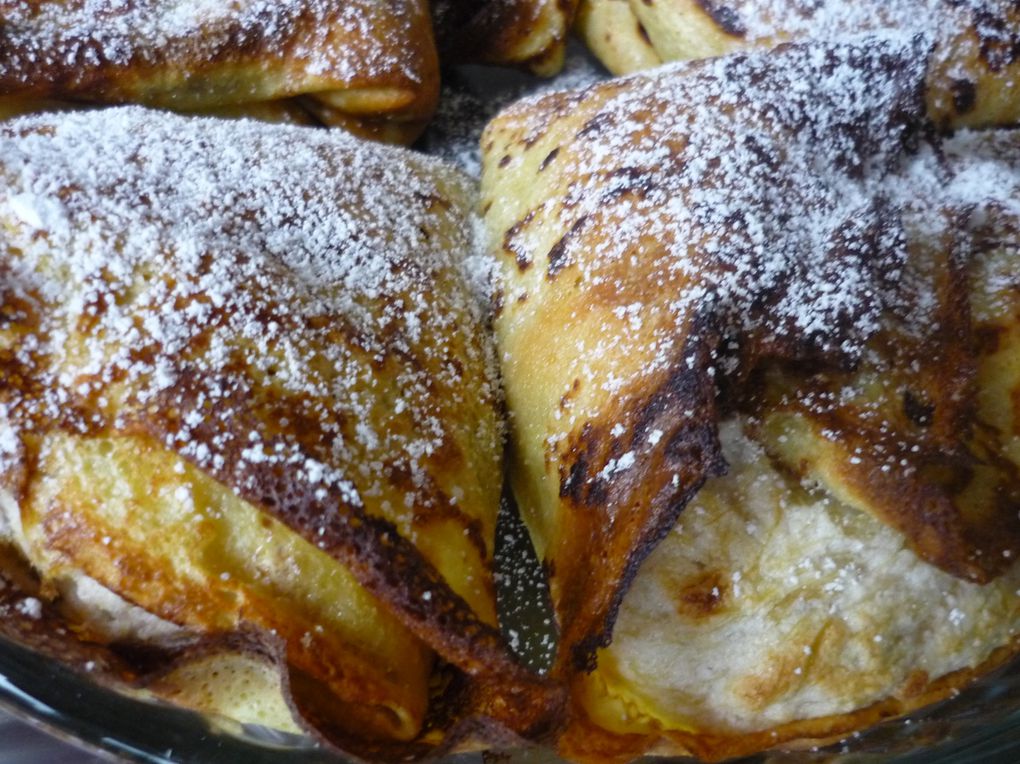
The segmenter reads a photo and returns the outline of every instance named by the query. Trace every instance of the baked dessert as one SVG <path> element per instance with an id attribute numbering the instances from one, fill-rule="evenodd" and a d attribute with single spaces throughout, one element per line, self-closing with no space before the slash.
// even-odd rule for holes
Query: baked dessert
<path id="1" fill-rule="evenodd" d="M 485 0 L 478 2 L 471 0 L 434 0 L 432 7 L 438 45 L 444 62 L 477 63 L 524 66 L 536 74 L 547 76 L 555 75 L 563 66 L 566 41 L 577 3 L 573 0 Z"/>
<path id="2" fill-rule="evenodd" d="M 461 262 L 471 246 L 471 183 L 438 161 L 330 131 L 179 116 L 129 107 L 18 118 L 0 127 L 0 265 L 3 309 L 0 399 L 2 534 L 37 577 L 31 616 L 54 608 L 86 643 L 144 645 L 161 670 L 133 668 L 135 677 L 154 677 L 176 697 L 215 701 L 216 690 L 192 684 L 210 675 L 199 661 L 236 662 L 227 673 L 285 694 L 295 724 L 358 756 L 375 759 L 414 757 L 492 731 L 534 735 L 555 721 L 556 692 L 514 662 L 497 630 L 491 565 L 502 474 L 501 438 L 491 350 Z M 284 709 L 279 698 L 257 704 L 273 719 Z"/>
<path id="3" fill-rule="evenodd" d="M 571 685 L 572 714 L 559 751 L 571 760 L 627 760 L 648 752 L 723 758 L 799 741 L 832 739 L 942 696 L 1014 653 L 1020 624 L 1020 527 L 1012 423 L 1013 366 L 1011 261 L 1015 258 L 1015 137 L 963 138 L 943 149 L 926 145 L 926 44 L 907 33 L 801 43 L 674 65 L 579 90 L 526 99 L 502 113 L 485 132 L 482 201 L 489 241 L 502 273 L 496 331 L 511 422 L 511 477 L 521 510 L 548 570 L 561 639 L 555 674 Z"/>
<path id="4" fill-rule="evenodd" d="M 309 107 L 318 119 L 372 137 L 411 142 L 432 114 L 438 95 L 438 66 L 428 9 L 423 0 L 358 0 L 354 2 L 299 0 L 213 4 L 196 2 L 174 3 L 152 0 L 130 3 L 48 1 L 5 5 L 0 11 L 0 97 L 30 102 L 41 98 L 100 103 L 138 103 L 181 111 L 200 111 L 252 104 L 261 117 L 271 108 L 279 115 Z M 301 96 L 302 103 L 273 108 L 260 104 Z"/>
<path id="5" fill-rule="evenodd" d="M 1020 101 L 1014 92 L 1018 69 L 1016 52 L 1020 38 L 1020 13 L 1010 0 L 910 0 L 851 2 L 832 0 L 806 3 L 795 0 L 727 0 L 723 2 L 696 0 L 581 0 L 577 29 L 593 52 L 615 74 L 631 73 L 670 61 L 704 58 L 747 48 L 770 47 L 784 41 L 833 38 L 890 28 L 924 35 L 935 48 L 928 75 L 928 111 L 937 124 L 951 127 L 1013 124 L 1020 118 Z"/>

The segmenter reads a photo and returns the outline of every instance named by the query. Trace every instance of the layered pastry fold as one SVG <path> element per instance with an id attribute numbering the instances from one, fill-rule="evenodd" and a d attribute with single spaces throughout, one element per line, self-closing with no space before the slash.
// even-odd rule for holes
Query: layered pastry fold
<path id="1" fill-rule="evenodd" d="M 496 332 L 512 429 L 512 479 L 521 510 L 548 571 L 561 639 L 556 672 L 572 686 L 573 714 L 560 751 L 574 760 L 627 760 L 651 750 L 723 758 L 801 739 L 829 739 L 943 695 L 1010 653 L 1020 623 L 1015 556 L 1020 553 L 1020 480 L 1014 462 L 1012 300 L 1014 190 L 1011 139 L 958 140 L 946 148 L 926 144 L 926 42 L 909 35 L 880 35 L 832 43 L 810 42 L 673 65 L 588 88 L 524 100 L 501 114 L 486 131 L 482 200 L 491 250 L 499 260 L 501 277 Z"/>
<path id="2" fill-rule="evenodd" d="M 0 98 L 23 103 L 52 98 L 101 103 L 139 103 L 182 111 L 249 108 L 257 114 L 281 116 L 302 108 L 300 104 L 275 105 L 276 100 L 298 97 L 320 120 L 378 138 L 410 142 L 432 114 L 438 95 L 438 65 L 428 8 L 422 0 L 359 0 L 350 3 L 327 0 L 289 0 L 285 2 L 179 3 L 151 0 L 129 3 L 46 0 L 0 6 Z"/>
<path id="3" fill-rule="evenodd" d="M 850 2 L 839 0 L 806 3 L 793 0 L 582 0 L 578 15 L 578 31 L 598 58 L 615 74 L 630 73 L 672 61 L 712 57 L 747 48 L 768 48 L 785 41 L 834 38 L 889 29 L 924 34 L 934 47 L 927 79 L 929 115 L 940 125 L 952 127 L 1013 124 L 1020 118 L 1014 83 L 1020 70 L 1016 55 L 1020 38 L 1020 12 L 1010 0 L 909 0 Z"/>
<path id="4" fill-rule="evenodd" d="M 0 467 L 5 535 L 35 571 L 39 599 L 55 606 L 84 641 L 133 644 L 187 657 L 187 644 L 207 644 L 198 657 L 232 656 L 231 673 L 258 685 L 272 667 L 298 724 L 359 755 L 377 758 L 415 756 L 485 728 L 531 734 L 554 718 L 552 694 L 511 659 L 496 627 L 491 557 L 502 474 L 501 439 L 491 350 L 462 266 L 471 244 L 470 183 L 437 161 L 327 131 L 175 116 L 131 107 L 16 119 L 0 128 L 0 363 Z M 204 673 L 186 662 L 159 680 L 179 697 L 217 698 L 224 692 L 189 684 Z"/>

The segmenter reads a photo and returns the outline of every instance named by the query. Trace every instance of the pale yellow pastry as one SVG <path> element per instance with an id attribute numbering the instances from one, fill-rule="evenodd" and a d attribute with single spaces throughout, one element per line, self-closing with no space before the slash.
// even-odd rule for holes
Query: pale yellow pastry
<path id="1" fill-rule="evenodd" d="M 142 640 L 166 651 L 182 640 L 250 634 L 280 666 L 296 722 L 351 752 L 374 759 L 421 754 L 440 743 L 458 719 L 481 715 L 518 733 L 552 718 L 542 685 L 514 663 L 497 631 L 491 561 L 502 470 L 497 394 L 487 338 L 462 265 L 471 248 L 470 182 L 437 161 L 330 131 L 178 116 L 130 107 L 24 118 L 0 125 L 0 364 L 0 481 L 5 531 L 41 579 L 39 597 L 56 605 L 83 639 L 104 643 Z M 183 687 L 177 673 L 175 698 L 202 698 L 222 713 L 224 692 Z M 457 712 L 435 717 L 440 700 Z"/>

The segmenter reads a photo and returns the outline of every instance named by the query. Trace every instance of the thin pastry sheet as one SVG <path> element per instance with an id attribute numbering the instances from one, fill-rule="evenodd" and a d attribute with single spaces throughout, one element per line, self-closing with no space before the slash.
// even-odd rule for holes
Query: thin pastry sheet
<path id="1" fill-rule="evenodd" d="M 2 471 L 7 533 L 41 575 L 40 596 L 60 602 L 85 637 L 103 638 L 96 625 L 80 617 L 81 586 L 98 585 L 184 632 L 177 636 L 225 634 L 252 627 L 281 641 L 296 705 L 315 730 L 358 754 L 415 755 L 439 744 L 457 716 L 437 722 L 435 691 L 444 675 L 461 717 L 486 716 L 516 732 L 549 723 L 551 692 L 514 662 L 497 631 L 491 565 L 501 474 L 500 436 L 490 350 L 458 259 L 471 249 L 468 181 L 436 160 L 363 142 L 339 132 L 183 117 L 133 107 L 25 118 L 0 127 L 3 302 Z M 492 672 L 501 679 L 482 685 L 473 678 Z"/>
<path id="2" fill-rule="evenodd" d="M 0 4 L 0 95 L 26 99 L 53 98 L 105 103 L 136 103 L 188 111 L 263 102 L 302 95 L 323 106 L 317 116 L 358 130 L 362 120 L 390 122 L 403 127 L 402 138 L 413 139 L 434 111 L 438 94 L 438 66 L 428 9 L 421 0 L 360 0 L 351 3 L 328 0 L 289 0 L 282 2 L 247 0 L 238 3 L 170 2 L 151 0 L 129 3 L 46 0 L 34 3 Z"/>

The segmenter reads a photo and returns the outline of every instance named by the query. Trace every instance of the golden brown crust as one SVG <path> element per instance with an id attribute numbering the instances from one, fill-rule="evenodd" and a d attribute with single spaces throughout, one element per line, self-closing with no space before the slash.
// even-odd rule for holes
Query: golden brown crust
<path id="1" fill-rule="evenodd" d="M 1016 53 L 1020 46 L 1020 17 L 1015 4 L 1004 0 L 986 0 L 964 4 L 940 0 L 903 0 L 846 4 L 837 0 L 805 4 L 791 1 L 739 0 L 622 0 L 646 34 L 647 41 L 638 36 L 616 34 L 608 40 L 605 30 L 620 13 L 620 0 L 587 0 L 583 3 L 581 32 L 592 51 L 616 74 L 626 74 L 655 65 L 645 50 L 647 46 L 660 61 L 688 60 L 728 54 L 741 49 L 772 47 L 782 42 L 809 39 L 832 40 L 860 33 L 893 30 L 926 35 L 937 43 L 928 76 L 928 112 L 941 128 L 973 127 L 1015 124 L 1020 118 L 1012 92 L 1018 69 Z"/>
<path id="2" fill-rule="evenodd" d="M 555 723 L 559 694 L 551 683 L 526 671 L 512 658 L 496 626 L 491 564 L 501 470 L 494 386 L 479 315 L 467 292 L 458 260 L 468 246 L 465 179 L 434 161 L 322 131 L 174 117 L 134 108 L 10 122 L 0 133 L 11 152 L 26 151 L 32 168 L 3 164 L 12 188 L 36 171 L 62 171 L 69 193 L 52 198 L 46 191 L 3 196 L 5 261 L 2 407 L 17 448 L 4 447 L 3 475 L 15 499 L 37 507 L 35 466 L 65 437 L 73 450 L 121 437 L 185 459 L 205 478 L 290 528 L 356 580 L 403 627 L 463 676 L 462 702 L 435 735 L 412 743 L 417 755 L 443 744 L 443 734 L 462 723 L 538 735 Z M 322 718 L 364 700 L 355 725 L 369 746 L 388 720 L 371 718 L 386 693 L 365 680 L 345 693 L 345 672 L 292 643 L 303 635 L 282 628 L 293 668 L 338 692 L 341 702 L 301 707 L 332 738 L 350 745 L 351 725 Z M 93 522 L 78 538 L 74 513 L 21 510 L 34 536 L 61 565 L 85 554 L 113 553 L 108 585 L 152 568 L 111 542 L 118 529 Z M 235 627 L 229 591 L 194 592 L 170 576 L 151 589 L 160 615 L 210 631 Z M 64 335 L 53 328 L 63 314 L 52 300 L 54 288 L 78 295 L 69 301 L 74 347 L 89 348 L 98 367 L 76 369 L 74 392 L 64 392 L 56 369 Z M 236 170 L 227 201 L 215 193 L 199 213 L 182 177 L 214 184 Z M 145 211 L 146 242 L 118 228 L 119 213 L 99 214 L 121 203 Z M 83 286 L 48 269 L 64 257 L 99 272 Z M 34 226 L 70 239 L 63 249 L 42 238 L 26 252 L 13 243 Z M 147 152 L 172 137 L 174 160 L 156 174 Z M 77 224 L 68 228 L 29 211 L 62 204 Z M 217 219 L 194 240 L 178 239 L 181 221 Z M 212 144 L 227 152 L 241 148 L 257 169 L 227 165 Z M 92 244 L 108 235 L 118 239 L 115 257 L 97 261 Z M 140 305 L 151 299 L 174 308 L 158 312 L 169 324 L 155 322 Z M 145 254 L 156 239 L 168 261 L 154 265 Z M 267 620 L 254 597 L 247 615 L 260 624 Z M 117 316 L 135 312 L 145 338 Z M 35 166 L 48 151 L 74 159 Z M 296 160 L 304 180 L 281 184 Z M 38 339 L 37 352 L 25 353 L 16 337 Z M 110 530 L 111 550 L 99 538 Z M 299 226 L 314 218 L 312 233 Z"/>
<path id="3" fill-rule="evenodd" d="M 820 479 L 906 535 L 917 555 L 954 575 L 985 583 L 1012 565 L 1011 550 L 1020 545 L 1020 474 L 1003 453 L 1002 437 L 977 417 L 979 345 L 970 307 L 974 254 L 964 215 L 956 214 L 942 238 L 915 245 L 910 265 L 935 280 L 923 298 L 933 302 L 928 325 L 921 333 L 908 329 L 912 316 L 926 313 L 919 304 L 900 308 L 907 318 L 893 322 L 876 340 L 861 367 L 851 372 L 826 371 L 804 380 L 802 372 L 762 381 L 763 396 L 753 402 L 766 422 L 762 436 L 781 460 L 802 478 Z M 810 422 L 808 440 L 801 446 L 800 423 Z M 795 411 L 796 421 L 784 416 Z M 849 397 L 847 390 L 862 391 Z"/>
<path id="4" fill-rule="evenodd" d="M 486 156 L 482 204 L 488 207 L 490 242 L 504 269 L 502 308 L 496 323 L 509 405 L 515 412 L 512 477 L 520 504 L 552 572 L 552 590 L 562 632 L 560 669 L 570 672 L 590 668 L 594 650 L 608 641 L 616 609 L 636 569 L 706 478 L 723 470 L 715 435 L 717 384 L 738 382 L 743 371 L 767 357 L 839 363 L 858 323 L 877 307 L 867 300 L 842 302 L 819 333 L 799 329 L 796 323 L 811 312 L 809 292 L 825 279 L 799 272 L 807 260 L 765 264 L 772 251 L 744 267 L 754 244 L 741 239 L 744 219 L 787 220 L 822 196 L 798 170 L 784 177 L 785 137 L 829 129 L 852 140 L 839 145 L 848 153 L 819 159 L 849 178 L 874 150 L 895 155 L 920 115 L 920 57 L 888 55 L 885 41 L 851 48 L 818 48 L 830 61 L 819 69 L 849 78 L 866 69 L 883 80 L 889 100 L 868 114 L 821 115 L 823 109 L 845 109 L 842 89 L 826 107 L 798 100 L 776 115 L 766 95 L 749 96 L 750 87 L 781 88 L 773 76 L 813 77 L 805 47 L 785 47 L 776 58 L 737 56 L 604 83 L 583 92 L 553 94 L 516 105 L 492 122 L 483 139 Z M 897 268 L 903 254 L 896 244 L 897 221 L 880 202 L 863 200 L 863 207 L 847 210 L 809 251 L 826 251 L 818 268 L 825 273 L 863 269 L 861 287 Z M 738 348 L 734 370 L 720 371 L 725 342 Z M 791 269 L 757 289 L 757 275 L 772 268 Z M 734 285 L 741 296 L 728 315 L 727 298 L 711 299 Z M 881 111 L 888 123 L 864 125 Z M 596 555 L 599 576 L 590 575 L 592 555 Z M 745 128 L 756 131 L 743 145 Z M 831 138 L 815 132 L 819 144 Z"/>
<path id="5" fill-rule="evenodd" d="M 395 120 L 401 123 L 421 123 L 433 114 L 438 98 L 438 65 L 428 12 L 421 0 L 360 0 L 354 3 L 325 0 L 295 0 L 258 8 L 243 2 L 212 16 L 207 9 L 184 4 L 171 12 L 161 0 L 111 6 L 96 16 L 96 8 L 78 3 L 37 2 L 28 7 L 0 8 L 0 95 L 113 103 L 138 103 L 185 111 L 227 107 L 303 95 L 321 100 L 345 122 Z M 367 130 L 388 138 L 385 132 L 368 124 Z M 406 129 L 394 136 L 403 140 L 411 136 Z"/>

